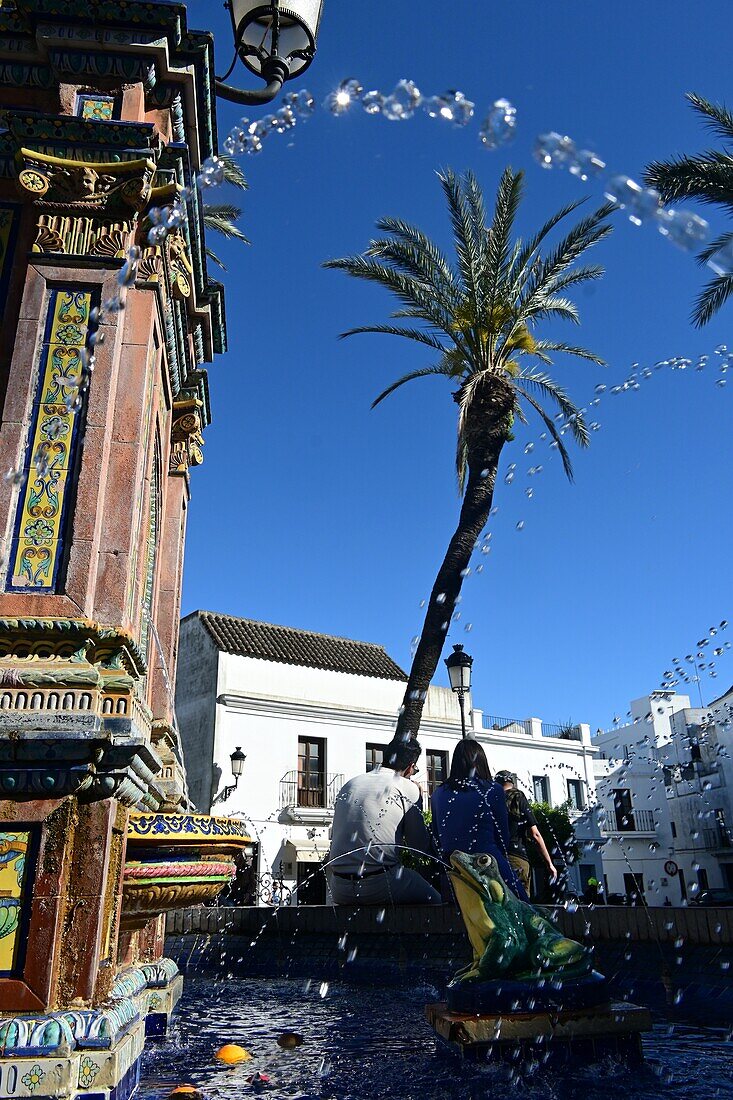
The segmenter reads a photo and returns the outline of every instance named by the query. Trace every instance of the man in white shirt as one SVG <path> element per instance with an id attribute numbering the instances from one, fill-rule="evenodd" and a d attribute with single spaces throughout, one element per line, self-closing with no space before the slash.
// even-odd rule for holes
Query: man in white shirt
<path id="1" fill-rule="evenodd" d="M 421 748 L 415 739 L 392 741 L 386 748 L 382 767 L 347 781 L 335 800 L 331 842 L 329 875 L 332 898 L 336 904 L 435 904 L 441 901 L 439 893 L 416 871 L 401 865 L 400 854 L 407 847 L 432 855 L 433 848 L 422 814 L 420 789 L 409 777 L 414 776 Z"/>

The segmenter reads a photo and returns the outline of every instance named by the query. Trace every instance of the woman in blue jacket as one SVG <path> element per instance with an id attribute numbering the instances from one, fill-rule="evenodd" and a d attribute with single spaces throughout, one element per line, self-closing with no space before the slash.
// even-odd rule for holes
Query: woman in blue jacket
<path id="1" fill-rule="evenodd" d="M 529 901 L 526 892 L 516 877 L 506 857 L 509 841 L 508 816 L 505 793 L 501 785 L 493 781 L 484 750 L 478 742 L 472 739 L 464 739 L 458 743 L 454 751 L 448 780 L 437 788 L 431 797 L 432 828 L 443 857 L 447 860 L 452 852 L 458 850 L 471 854 L 487 853 L 495 858 L 504 881 L 522 901 Z"/>

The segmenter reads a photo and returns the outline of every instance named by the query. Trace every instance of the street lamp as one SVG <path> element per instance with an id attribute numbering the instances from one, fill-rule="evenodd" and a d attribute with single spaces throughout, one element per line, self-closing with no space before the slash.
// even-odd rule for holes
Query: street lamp
<path id="1" fill-rule="evenodd" d="M 237 787 L 239 779 L 243 772 L 246 755 L 241 751 L 241 747 L 237 747 L 230 757 L 232 774 L 234 778 L 234 784 L 225 786 L 212 802 L 212 807 L 220 802 L 225 802 Z"/>
<path id="2" fill-rule="evenodd" d="M 234 40 L 235 56 L 226 77 L 231 73 L 238 56 L 249 70 L 267 82 L 267 87 L 261 91 L 245 91 L 224 83 L 224 79 L 216 78 L 216 91 L 219 96 L 240 104 L 263 104 L 271 101 L 279 92 L 285 81 L 301 74 L 307 69 L 315 54 L 317 36 L 322 13 L 323 0 L 225 0 L 231 16 Z"/>
<path id="3" fill-rule="evenodd" d="M 453 648 L 453 652 L 445 661 L 449 676 L 451 690 L 458 695 L 460 708 L 462 735 L 463 740 L 467 737 L 465 715 L 464 698 L 471 686 L 471 671 L 474 658 L 465 652 L 462 644 L 456 644 Z"/>

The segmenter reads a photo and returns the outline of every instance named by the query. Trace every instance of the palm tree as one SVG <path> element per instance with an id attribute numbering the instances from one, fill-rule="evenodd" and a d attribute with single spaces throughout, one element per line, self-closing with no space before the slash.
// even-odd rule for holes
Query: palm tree
<path id="1" fill-rule="evenodd" d="M 667 162 L 652 162 L 645 171 L 645 182 L 658 190 L 665 203 L 685 198 L 696 198 L 706 203 L 721 206 L 728 215 L 733 211 L 733 154 L 723 151 L 712 150 L 697 156 L 682 155 Z M 705 325 L 727 300 L 733 291 L 733 273 L 721 274 L 706 284 L 697 301 L 692 316 L 694 324 L 699 327 Z M 702 115 L 709 127 L 727 143 L 733 142 L 733 115 L 723 105 L 716 105 L 691 92 L 687 97 L 695 110 Z M 698 255 L 700 264 L 706 264 L 715 253 L 733 242 L 733 233 L 728 232 L 718 237 Z"/>
<path id="2" fill-rule="evenodd" d="M 502 447 L 511 439 L 515 417 L 525 423 L 524 403 L 539 414 L 560 453 L 567 476 L 572 479 L 572 467 L 559 427 L 538 399 L 547 398 L 559 408 L 564 424 L 581 446 L 587 446 L 590 437 L 581 413 L 560 386 L 541 368 L 552 364 L 550 353 L 563 353 L 601 364 L 602 360 L 586 349 L 533 335 L 538 323 L 557 317 L 579 323 L 577 308 L 563 292 L 603 274 L 598 266 L 573 266 L 580 256 L 612 230 L 606 219 L 614 205 L 605 205 L 573 227 L 554 249 L 543 256 L 539 250 L 551 230 L 578 206 L 575 202 L 557 212 L 529 241 L 512 241 L 513 227 L 522 192 L 522 174 L 507 167 L 501 178 L 490 227 L 480 186 L 470 171 L 461 178 L 449 170 L 439 174 L 450 214 L 455 247 L 455 265 L 451 265 L 439 247 L 419 229 L 400 220 L 386 217 L 376 224 L 386 236 L 372 241 L 364 254 L 328 261 L 325 266 L 386 287 L 402 305 L 391 317 L 418 322 L 419 327 L 385 324 L 356 328 L 342 334 L 383 333 L 404 337 L 429 349 L 439 357 L 433 365 L 414 370 L 395 381 L 374 400 L 372 408 L 410 380 L 432 375 L 445 376 L 456 388 L 452 395 L 458 406 L 456 469 L 462 500 L 459 519 L 433 586 L 396 729 L 396 736 L 417 735 L 426 694 L 442 652 L 446 634 L 476 542 L 488 520 Z"/>
<path id="3" fill-rule="evenodd" d="M 235 223 L 242 213 L 241 209 L 230 203 L 221 203 L 217 204 L 203 203 L 203 223 L 206 230 L 212 230 L 219 233 L 229 239 L 237 239 L 246 244 L 250 243 L 248 239 Z M 232 157 L 221 153 L 220 158 L 224 169 L 224 181 L 240 190 L 246 190 L 248 185 L 242 169 Z M 205 251 L 207 256 L 225 272 L 226 267 L 210 247 L 206 246 Z"/>

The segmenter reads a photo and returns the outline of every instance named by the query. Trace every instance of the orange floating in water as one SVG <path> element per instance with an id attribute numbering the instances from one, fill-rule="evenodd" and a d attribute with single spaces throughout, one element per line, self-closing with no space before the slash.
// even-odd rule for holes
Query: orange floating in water
<path id="1" fill-rule="evenodd" d="M 190 1084 L 184 1084 L 175 1087 L 169 1094 L 169 1099 L 175 1097 L 185 1098 L 185 1100 L 205 1100 L 204 1093 L 194 1086 Z"/>
<path id="2" fill-rule="evenodd" d="M 226 1044 L 216 1052 L 216 1059 L 229 1065 L 235 1065 L 252 1059 L 252 1055 L 247 1050 L 240 1046 L 235 1044 Z"/>

